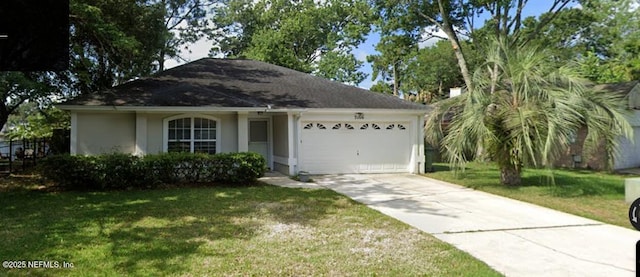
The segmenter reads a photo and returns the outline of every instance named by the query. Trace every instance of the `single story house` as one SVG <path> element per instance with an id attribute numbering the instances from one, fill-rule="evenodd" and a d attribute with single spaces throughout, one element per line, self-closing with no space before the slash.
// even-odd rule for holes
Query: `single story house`
<path id="1" fill-rule="evenodd" d="M 633 129 L 633 141 L 625 138 L 620 138 L 618 152 L 613 161 L 613 170 L 640 167 L 640 81 L 625 82 L 606 84 L 598 84 L 592 88 L 603 93 L 612 93 L 624 95 L 628 103 L 629 113 L 628 120 Z M 588 168 L 600 170 L 606 169 L 606 154 L 602 148 L 593 149 L 589 151 L 583 147 L 584 141 L 587 135 L 587 128 L 582 128 L 576 131 L 574 140 L 561 158 L 556 162 L 555 166 L 566 167 Z"/>
<path id="2" fill-rule="evenodd" d="M 331 81 L 282 67 L 254 60 L 204 58 L 151 76 L 131 81 L 104 91 L 79 96 L 56 106 L 71 113 L 71 153 L 86 155 L 114 152 L 132 153 L 138 155 L 175 151 L 203 152 L 208 153 L 253 151 L 262 154 L 270 168 L 291 175 L 304 171 L 315 174 L 398 172 L 419 173 L 424 171 L 424 151 L 423 132 L 424 117 L 430 108 L 391 96 Z"/>

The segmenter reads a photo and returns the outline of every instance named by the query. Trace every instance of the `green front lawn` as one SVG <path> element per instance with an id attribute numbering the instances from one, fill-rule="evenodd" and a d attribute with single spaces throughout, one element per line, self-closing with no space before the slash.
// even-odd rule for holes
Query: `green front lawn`
<path id="1" fill-rule="evenodd" d="M 210 188 L 202 187 L 156 190 L 82 193 L 70 192 L 42 192 L 15 188 L 15 184 L 8 184 L 0 187 L 0 224 L 0 258 L 4 261 L 56 261 L 61 268 L 64 262 L 73 264 L 73 268 L 47 269 L 0 269 L 0 275 L 129 276 L 165 276 L 170 275 L 205 276 L 306 276 L 310 275 L 457 276 L 500 276 L 497 272 L 465 253 L 428 235 L 329 190 L 290 189 L 264 185 L 240 188 Z"/>
<path id="2" fill-rule="evenodd" d="M 468 164 L 464 172 L 459 172 L 457 177 L 446 164 L 436 164 L 436 172 L 424 174 L 425 176 L 461 185 L 475 189 L 543 206 L 573 214 L 628 228 L 632 228 L 629 222 L 628 215 L 629 205 L 624 202 L 624 179 L 628 176 L 582 170 L 567 170 L 561 169 L 553 170 L 553 174 L 544 169 L 524 169 L 522 186 L 514 188 L 505 186 L 500 184 L 500 172 L 494 164 L 473 162 Z"/>

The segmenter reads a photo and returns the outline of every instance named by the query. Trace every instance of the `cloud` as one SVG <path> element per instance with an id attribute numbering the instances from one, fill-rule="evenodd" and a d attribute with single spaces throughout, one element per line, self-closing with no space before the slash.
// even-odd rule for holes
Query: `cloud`
<path id="1" fill-rule="evenodd" d="M 187 63 L 196 60 L 210 56 L 209 55 L 209 51 L 213 45 L 213 41 L 203 38 L 194 43 L 180 49 L 179 58 L 175 59 L 169 59 L 165 61 L 165 68 L 167 69 Z"/>
<path id="2" fill-rule="evenodd" d="M 369 55 L 371 55 L 372 54 L 368 52 L 363 50 L 358 50 L 354 51 L 354 53 L 355 58 L 359 61 L 366 62 L 368 54 Z"/>

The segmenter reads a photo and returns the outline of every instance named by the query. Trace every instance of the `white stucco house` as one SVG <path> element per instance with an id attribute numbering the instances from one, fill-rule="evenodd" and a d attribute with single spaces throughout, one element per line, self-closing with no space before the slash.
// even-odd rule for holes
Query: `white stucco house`
<path id="1" fill-rule="evenodd" d="M 183 151 L 212 153 L 253 151 L 263 155 L 271 169 L 292 175 L 304 170 L 312 174 L 398 172 L 418 173 L 424 171 L 423 122 L 429 107 L 408 102 L 398 98 L 335 82 L 271 64 L 250 60 L 205 58 L 161 72 L 153 76 L 132 81 L 107 90 L 80 96 L 56 106 L 71 113 L 71 153 L 87 155 L 111 152 L 121 152 L 141 155 L 171 151 Z"/>

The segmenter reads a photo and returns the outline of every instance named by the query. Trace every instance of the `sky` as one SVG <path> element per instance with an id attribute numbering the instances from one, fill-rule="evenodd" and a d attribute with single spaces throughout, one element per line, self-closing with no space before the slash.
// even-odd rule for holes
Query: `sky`
<path id="1" fill-rule="evenodd" d="M 366 40 L 352 51 L 357 59 L 364 62 L 359 71 L 364 72 L 368 77 L 362 82 L 358 86 L 362 88 L 369 89 L 376 81 L 371 79 L 372 68 L 370 64 L 366 62 L 366 57 L 377 53 L 375 46 L 380 39 L 380 34 L 376 32 L 373 32 L 368 35 Z M 202 39 L 195 43 L 188 46 L 190 50 L 183 50 L 181 53 L 181 57 L 187 61 L 166 60 L 165 64 L 165 68 L 168 69 L 185 63 L 191 61 L 197 60 L 209 56 L 209 51 L 212 46 L 212 42 L 205 39 Z M 547 11 L 551 7 L 552 1 L 550 0 L 535 0 L 528 3 L 523 10 L 523 17 L 533 16 L 537 16 Z M 435 43 L 435 38 L 423 45 L 428 46 Z"/>

